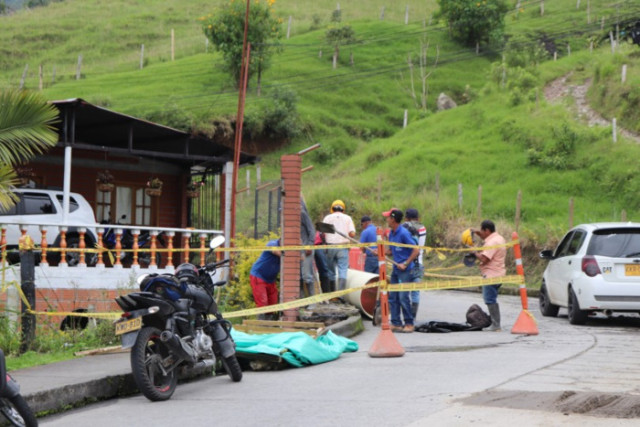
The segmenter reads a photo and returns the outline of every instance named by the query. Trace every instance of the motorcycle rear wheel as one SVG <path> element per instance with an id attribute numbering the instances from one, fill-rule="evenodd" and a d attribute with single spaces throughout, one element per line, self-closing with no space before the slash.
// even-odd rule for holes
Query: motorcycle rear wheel
<path id="1" fill-rule="evenodd" d="M 232 380 L 233 382 L 237 382 L 241 381 L 243 374 L 239 363 L 237 359 L 235 354 L 233 355 L 222 359 L 222 363 L 225 370 Z"/>
<path id="2" fill-rule="evenodd" d="M 19 427 L 37 427 L 38 423 L 36 418 L 33 412 L 21 395 L 17 395 L 12 398 L 0 398 L 0 412 L 9 422 L 12 426 Z"/>
<path id="3" fill-rule="evenodd" d="M 174 392 L 177 384 L 177 375 L 175 369 L 172 369 L 164 375 L 161 367 L 170 368 L 169 363 L 174 359 L 168 346 L 160 340 L 161 331 L 153 327 L 144 327 L 140 331 L 131 352 L 131 363 L 134 380 L 139 389 L 145 397 L 152 401 L 161 401 L 168 400 Z"/>

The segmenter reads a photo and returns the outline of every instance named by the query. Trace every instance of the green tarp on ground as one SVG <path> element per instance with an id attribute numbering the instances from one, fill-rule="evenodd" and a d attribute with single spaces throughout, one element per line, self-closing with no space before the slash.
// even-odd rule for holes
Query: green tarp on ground
<path id="1" fill-rule="evenodd" d="M 303 332 L 286 332 L 270 334 L 249 334 L 232 329 L 231 334 L 236 344 L 236 350 L 239 352 L 259 354 L 266 354 L 281 357 L 292 366 L 299 367 L 323 363 L 337 359 L 344 352 L 354 352 L 358 350 L 358 344 L 354 341 L 337 335 L 330 331 L 316 339 Z"/>

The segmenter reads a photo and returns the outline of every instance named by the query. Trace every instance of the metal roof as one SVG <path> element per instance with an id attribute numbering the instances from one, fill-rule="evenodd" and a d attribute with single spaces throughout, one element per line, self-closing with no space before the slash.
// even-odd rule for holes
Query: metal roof
<path id="1" fill-rule="evenodd" d="M 70 146 L 85 150 L 102 151 L 117 154 L 158 159 L 180 164 L 184 166 L 204 166 L 212 168 L 220 167 L 228 161 L 233 161 L 233 149 L 215 142 L 211 139 L 192 135 L 176 129 L 97 106 L 79 98 L 51 101 L 60 111 L 60 121 L 57 126 L 60 137 L 58 146 Z M 240 165 L 257 163 L 258 157 L 242 153 L 240 159 Z"/>

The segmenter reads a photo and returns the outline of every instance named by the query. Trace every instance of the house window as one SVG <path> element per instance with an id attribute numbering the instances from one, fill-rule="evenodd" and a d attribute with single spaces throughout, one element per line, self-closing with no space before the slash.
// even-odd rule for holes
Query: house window
<path id="1" fill-rule="evenodd" d="M 96 214 L 99 221 L 129 225 L 151 225 L 151 197 L 145 194 L 144 187 L 124 186 L 116 186 L 115 191 L 106 193 L 98 192 L 96 200 Z"/>
<path id="2" fill-rule="evenodd" d="M 97 191 L 96 202 L 96 217 L 98 222 L 103 223 L 108 223 L 112 222 L 110 215 L 111 211 L 111 198 L 112 192 L 105 192 Z"/>

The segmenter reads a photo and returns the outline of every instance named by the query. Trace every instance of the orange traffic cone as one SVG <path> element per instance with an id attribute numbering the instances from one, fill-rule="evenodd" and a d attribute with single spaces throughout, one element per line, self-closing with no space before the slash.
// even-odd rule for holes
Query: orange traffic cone
<path id="1" fill-rule="evenodd" d="M 518 242 L 518 235 L 515 231 L 512 235 L 512 239 L 516 242 L 514 246 L 514 256 L 516 264 L 516 268 L 517 274 L 521 275 L 523 280 L 523 284 L 520 285 L 520 294 L 522 306 L 523 309 L 513 327 L 512 326 L 511 334 L 517 334 L 538 335 L 539 331 L 534 317 L 528 310 L 528 302 L 526 290 L 526 285 L 524 284 L 524 270 L 522 265 L 521 250 Z"/>
<path id="2" fill-rule="evenodd" d="M 400 357 L 404 355 L 405 351 L 390 329 L 389 320 L 389 311 L 387 290 L 383 290 L 380 297 L 382 317 L 381 331 L 369 350 L 368 353 L 370 357 Z"/>
<path id="3" fill-rule="evenodd" d="M 379 271 L 379 278 L 382 283 L 380 295 L 381 315 L 381 331 L 369 350 L 368 353 L 370 357 L 399 357 L 404 355 L 405 351 L 390 329 L 389 318 L 389 312 L 388 295 L 386 277 L 386 265 L 384 244 L 379 233 L 378 235 L 378 249 Z"/>
<path id="4" fill-rule="evenodd" d="M 523 310 L 520 314 L 511 331 L 512 334 L 517 334 L 538 335 L 539 332 L 536 321 L 532 314 L 527 310 Z"/>

